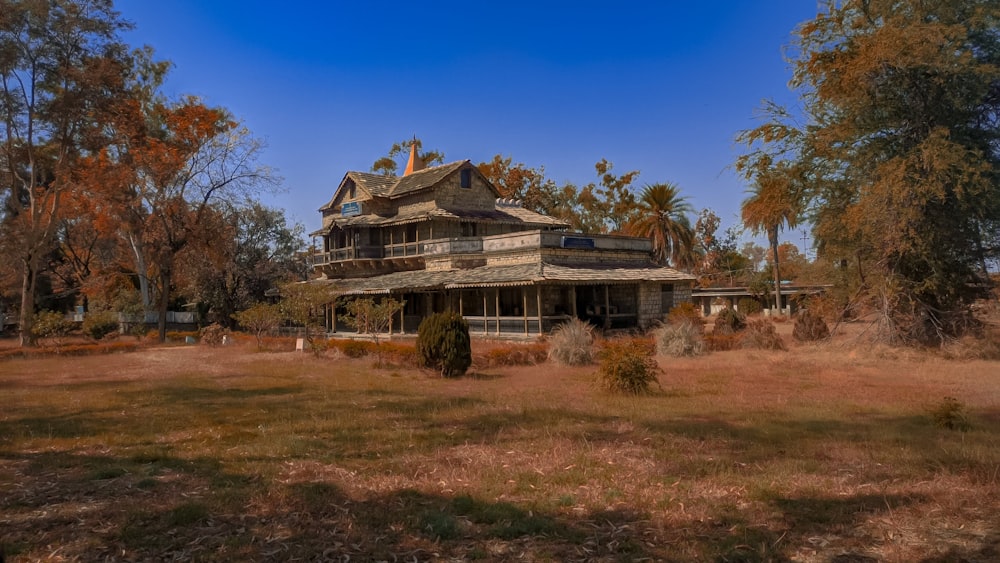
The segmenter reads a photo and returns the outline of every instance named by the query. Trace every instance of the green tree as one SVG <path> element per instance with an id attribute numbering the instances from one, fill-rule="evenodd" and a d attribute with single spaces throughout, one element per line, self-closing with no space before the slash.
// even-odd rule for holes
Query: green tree
<path id="1" fill-rule="evenodd" d="M 0 167 L 0 186 L 5 191 L 2 228 L 3 246 L 14 247 L 21 278 L 20 338 L 22 346 L 32 346 L 35 338 L 32 327 L 38 282 L 45 258 L 54 247 L 63 196 L 75 189 L 73 174 L 76 161 L 100 140 L 94 120 L 120 92 L 125 50 L 117 34 L 128 26 L 114 10 L 111 0 L 66 0 L 40 1 L 0 0 Z"/>
<path id="2" fill-rule="evenodd" d="M 344 318 L 345 323 L 355 328 L 359 333 L 366 334 L 370 337 L 376 346 L 378 367 L 382 367 L 382 354 L 379 340 L 381 335 L 389 330 L 392 325 L 394 317 L 405 307 L 405 301 L 399 301 L 389 298 L 376 301 L 372 299 L 353 299 L 347 302 L 345 306 L 348 315 Z"/>
<path id="3" fill-rule="evenodd" d="M 741 160 L 744 165 L 786 157 L 802 181 L 802 194 L 808 196 L 819 255 L 857 259 L 862 297 L 881 311 L 887 340 L 936 342 L 961 330 L 961 324 L 952 321 L 964 315 L 981 282 L 984 264 L 997 257 L 996 238 L 1000 215 L 1000 133 L 996 116 L 1000 114 L 1000 7 L 996 0 L 943 0 L 935 2 L 899 2 L 888 0 L 825 1 L 816 19 L 800 25 L 794 47 L 792 86 L 804 102 L 806 124 L 796 126 L 780 116 L 741 136 L 743 141 L 779 150 L 752 151 Z"/>
<path id="4" fill-rule="evenodd" d="M 435 150 L 422 151 L 422 141 L 418 138 L 414 137 L 413 139 L 401 141 L 392 145 L 387 155 L 380 158 L 373 163 L 371 172 L 381 174 L 387 176 L 395 176 L 399 167 L 398 161 L 402 159 L 404 166 L 413 145 L 416 145 L 418 157 L 427 165 L 439 164 L 444 162 L 444 155 L 441 151 Z"/>
<path id="5" fill-rule="evenodd" d="M 775 309 L 781 310 L 780 289 L 781 279 L 779 261 L 778 236 L 783 227 L 793 228 L 797 225 L 799 214 L 799 203 L 789 187 L 789 177 L 780 170 L 774 169 L 758 174 L 751 196 L 744 200 L 741 209 L 743 223 L 755 234 L 766 233 L 771 250 L 774 287 Z"/>
<path id="6" fill-rule="evenodd" d="M 315 340 L 319 337 L 325 318 L 325 306 L 335 302 L 337 296 L 333 287 L 324 284 L 299 282 L 286 284 L 279 287 L 281 298 L 279 304 L 283 317 L 294 324 L 303 328 L 305 340 L 313 351 L 318 354 L 322 350 L 325 340 Z"/>
<path id="7" fill-rule="evenodd" d="M 301 225 L 288 225 L 282 210 L 270 208 L 256 201 L 250 200 L 236 205 L 213 206 L 216 212 L 212 218 L 222 223 L 210 230 L 220 235 L 196 242 L 195 252 L 186 252 L 181 264 L 188 281 L 188 293 L 210 309 L 216 321 L 232 329 L 235 313 L 263 300 L 267 290 L 285 283 L 305 279 L 307 272 L 299 254 L 306 246 L 302 238 L 304 230 Z"/>
<path id="8" fill-rule="evenodd" d="M 693 261 L 694 235 L 687 214 L 692 210 L 685 197 L 681 197 L 678 186 L 668 183 L 645 185 L 638 202 L 638 213 L 628 226 L 628 233 L 634 236 L 649 237 L 652 241 L 655 260 L 661 264 L 670 264 L 678 268 L 691 268 Z"/>
<path id="9" fill-rule="evenodd" d="M 280 326 L 282 319 L 282 312 L 280 307 L 275 304 L 263 303 L 255 303 L 254 305 L 233 315 L 240 327 L 253 333 L 255 337 L 258 351 L 262 350 L 263 344 L 263 337 L 276 329 Z"/>

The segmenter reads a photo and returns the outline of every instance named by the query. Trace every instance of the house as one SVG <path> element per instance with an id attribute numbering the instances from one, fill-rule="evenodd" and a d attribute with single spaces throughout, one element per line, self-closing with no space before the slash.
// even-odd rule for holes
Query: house
<path id="1" fill-rule="evenodd" d="M 322 238 L 322 248 L 313 256 L 312 265 L 319 278 L 310 283 L 329 284 L 335 293 L 348 299 L 360 296 L 386 296 L 406 303 L 393 330 L 414 333 L 423 317 L 449 308 L 460 313 L 469 323 L 472 332 L 495 335 L 529 335 L 543 333 L 575 316 L 605 328 L 647 328 L 678 303 L 690 299 L 693 276 L 654 263 L 649 239 L 604 235 L 585 235 L 569 232 L 566 222 L 523 208 L 518 201 L 500 198 L 497 189 L 468 159 L 427 168 L 413 149 L 403 176 L 385 176 L 361 172 L 346 172 L 330 201 L 321 208 L 323 227 L 311 235 Z M 328 332 L 343 330 L 342 309 L 330 305 L 326 314 Z"/>

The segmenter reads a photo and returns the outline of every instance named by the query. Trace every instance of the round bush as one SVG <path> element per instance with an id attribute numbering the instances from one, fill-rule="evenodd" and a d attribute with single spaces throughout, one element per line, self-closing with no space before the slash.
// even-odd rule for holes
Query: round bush
<path id="1" fill-rule="evenodd" d="M 684 320 L 679 322 L 669 324 L 660 328 L 655 332 L 657 349 L 660 354 L 677 357 L 702 355 L 705 346 L 701 323 L 696 324 L 690 320 Z"/>
<path id="2" fill-rule="evenodd" d="M 830 334 L 828 326 L 820 316 L 807 309 L 800 312 L 796 317 L 793 329 L 793 337 L 799 341 L 817 341 L 829 337 Z"/>
<path id="3" fill-rule="evenodd" d="M 714 334 L 718 335 L 727 334 L 731 334 L 739 332 L 746 328 L 746 318 L 743 314 L 728 307 L 719 312 L 714 325 Z"/>
<path id="4" fill-rule="evenodd" d="M 445 378 L 464 374 L 472 362 L 471 341 L 467 322 L 455 312 L 447 311 L 433 314 L 423 320 L 419 326 L 416 348 L 423 364 L 427 367 L 438 370 Z"/>
<path id="5" fill-rule="evenodd" d="M 652 350 L 648 343 L 632 339 L 621 339 L 606 342 L 600 353 L 600 365 L 598 375 L 599 386 L 612 393 L 633 394 L 642 394 L 648 392 L 651 384 L 658 383 L 658 375 L 661 371 L 652 354 Z"/>
<path id="6" fill-rule="evenodd" d="M 99 340 L 119 330 L 119 326 L 118 315 L 111 311 L 95 311 L 88 312 L 82 324 L 82 330 L 85 335 L 95 340 Z"/>

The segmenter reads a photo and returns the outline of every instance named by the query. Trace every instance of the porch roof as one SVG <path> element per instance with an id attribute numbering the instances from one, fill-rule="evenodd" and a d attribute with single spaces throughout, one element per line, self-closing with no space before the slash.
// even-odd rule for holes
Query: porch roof
<path id="1" fill-rule="evenodd" d="M 341 293 L 349 295 L 398 293 L 404 291 L 427 291 L 445 289 L 465 289 L 489 287 L 511 287 L 544 284 L 564 284 L 583 285 L 606 284 L 629 284 L 643 282 L 658 282 L 667 283 L 695 280 L 692 276 L 667 267 L 617 264 L 559 265 L 542 262 L 495 266 L 485 266 L 464 270 L 429 271 L 425 270 L 399 272 L 367 278 L 329 280 Z"/>

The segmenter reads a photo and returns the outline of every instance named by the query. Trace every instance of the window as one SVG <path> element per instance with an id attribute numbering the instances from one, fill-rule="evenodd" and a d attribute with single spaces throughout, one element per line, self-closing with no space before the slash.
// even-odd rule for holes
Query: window
<path id="1" fill-rule="evenodd" d="M 465 237 L 475 237 L 477 234 L 476 223 L 470 222 L 461 222 L 462 236 Z"/>
<path id="2" fill-rule="evenodd" d="M 356 184 L 352 181 L 348 183 L 348 198 L 353 200 L 356 196 Z"/>
<path id="3" fill-rule="evenodd" d="M 461 188 L 467 189 L 471 188 L 472 172 L 470 168 L 466 168 L 461 170 L 460 179 L 460 184 Z"/>

